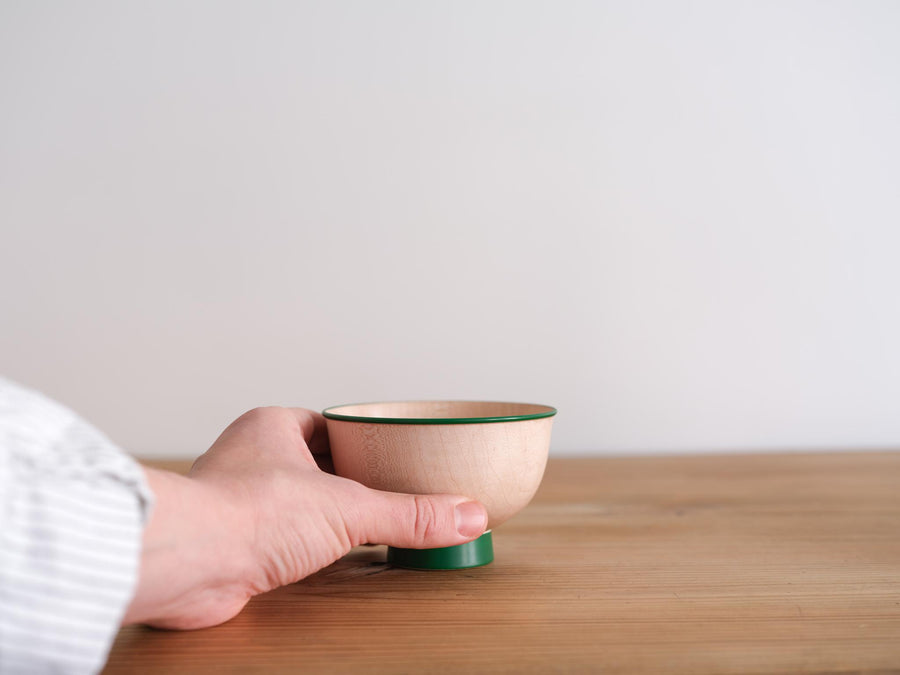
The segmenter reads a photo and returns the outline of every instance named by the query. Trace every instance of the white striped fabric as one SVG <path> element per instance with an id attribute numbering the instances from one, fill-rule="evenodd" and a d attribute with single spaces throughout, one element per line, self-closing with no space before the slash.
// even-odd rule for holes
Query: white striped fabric
<path id="1" fill-rule="evenodd" d="M 0 377 L 0 674 L 38 673 L 96 673 L 103 665 L 136 584 L 143 526 L 153 503 L 141 467 L 105 437 L 70 411 L 40 395 Z"/>

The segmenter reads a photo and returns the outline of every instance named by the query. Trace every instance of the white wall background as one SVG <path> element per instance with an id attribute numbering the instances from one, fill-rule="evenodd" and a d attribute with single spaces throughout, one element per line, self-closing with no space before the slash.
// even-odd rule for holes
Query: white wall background
<path id="1" fill-rule="evenodd" d="M 900 447 L 900 2 L 418 2 L 6 2 L 0 8 L 0 372 L 69 403 L 136 455 L 196 456 L 239 412 L 259 404 L 326 405 L 362 400 L 451 397 L 525 400 L 558 405 L 555 453 Z"/>

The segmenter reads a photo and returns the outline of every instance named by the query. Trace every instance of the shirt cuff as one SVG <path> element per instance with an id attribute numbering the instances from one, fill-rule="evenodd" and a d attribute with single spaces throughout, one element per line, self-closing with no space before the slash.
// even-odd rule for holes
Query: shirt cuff
<path id="1" fill-rule="evenodd" d="M 98 431 L 68 410 L 39 395 L 0 379 L 0 554 L 0 663 L 10 672 L 95 673 L 102 668 L 137 584 L 143 529 L 150 516 L 154 500 L 142 468 Z"/>

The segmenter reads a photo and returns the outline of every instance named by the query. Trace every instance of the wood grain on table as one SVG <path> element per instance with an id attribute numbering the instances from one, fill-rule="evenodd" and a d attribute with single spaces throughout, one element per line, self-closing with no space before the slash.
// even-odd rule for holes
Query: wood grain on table
<path id="1" fill-rule="evenodd" d="M 541 489 L 532 504 L 494 532 L 496 561 L 489 566 L 461 571 L 414 571 L 387 567 L 382 546 L 356 549 L 341 561 L 300 582 L 255 598 L 238 617 L 219 627 L 190 632 L 171 632 L 131 626 L 121 630 L 110 655 L 106 673 L 218 672 L 401 673 L 689 672 L 694 673 L 900 673 L 900 452 L 731 455 L 625 458 L 551 459 Z M 186 471 L 187 463 L 169 463 L 166 467 Z"/>

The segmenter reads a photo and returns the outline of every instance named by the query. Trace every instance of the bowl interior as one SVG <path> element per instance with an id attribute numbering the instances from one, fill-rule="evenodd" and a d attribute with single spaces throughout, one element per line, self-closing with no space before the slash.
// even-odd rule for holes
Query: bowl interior
<path id="1" fill-rule="evenodd" d="M 549 406 L 526 403 L 479 401 L 443 401 L 398 401 L 355 404 L 332 407 L 324 411 L 325 418 L 374 423 L 412 423 L 429 424 L 474 423 L 534 419 L 556 415 L 556 410 Z"/>

